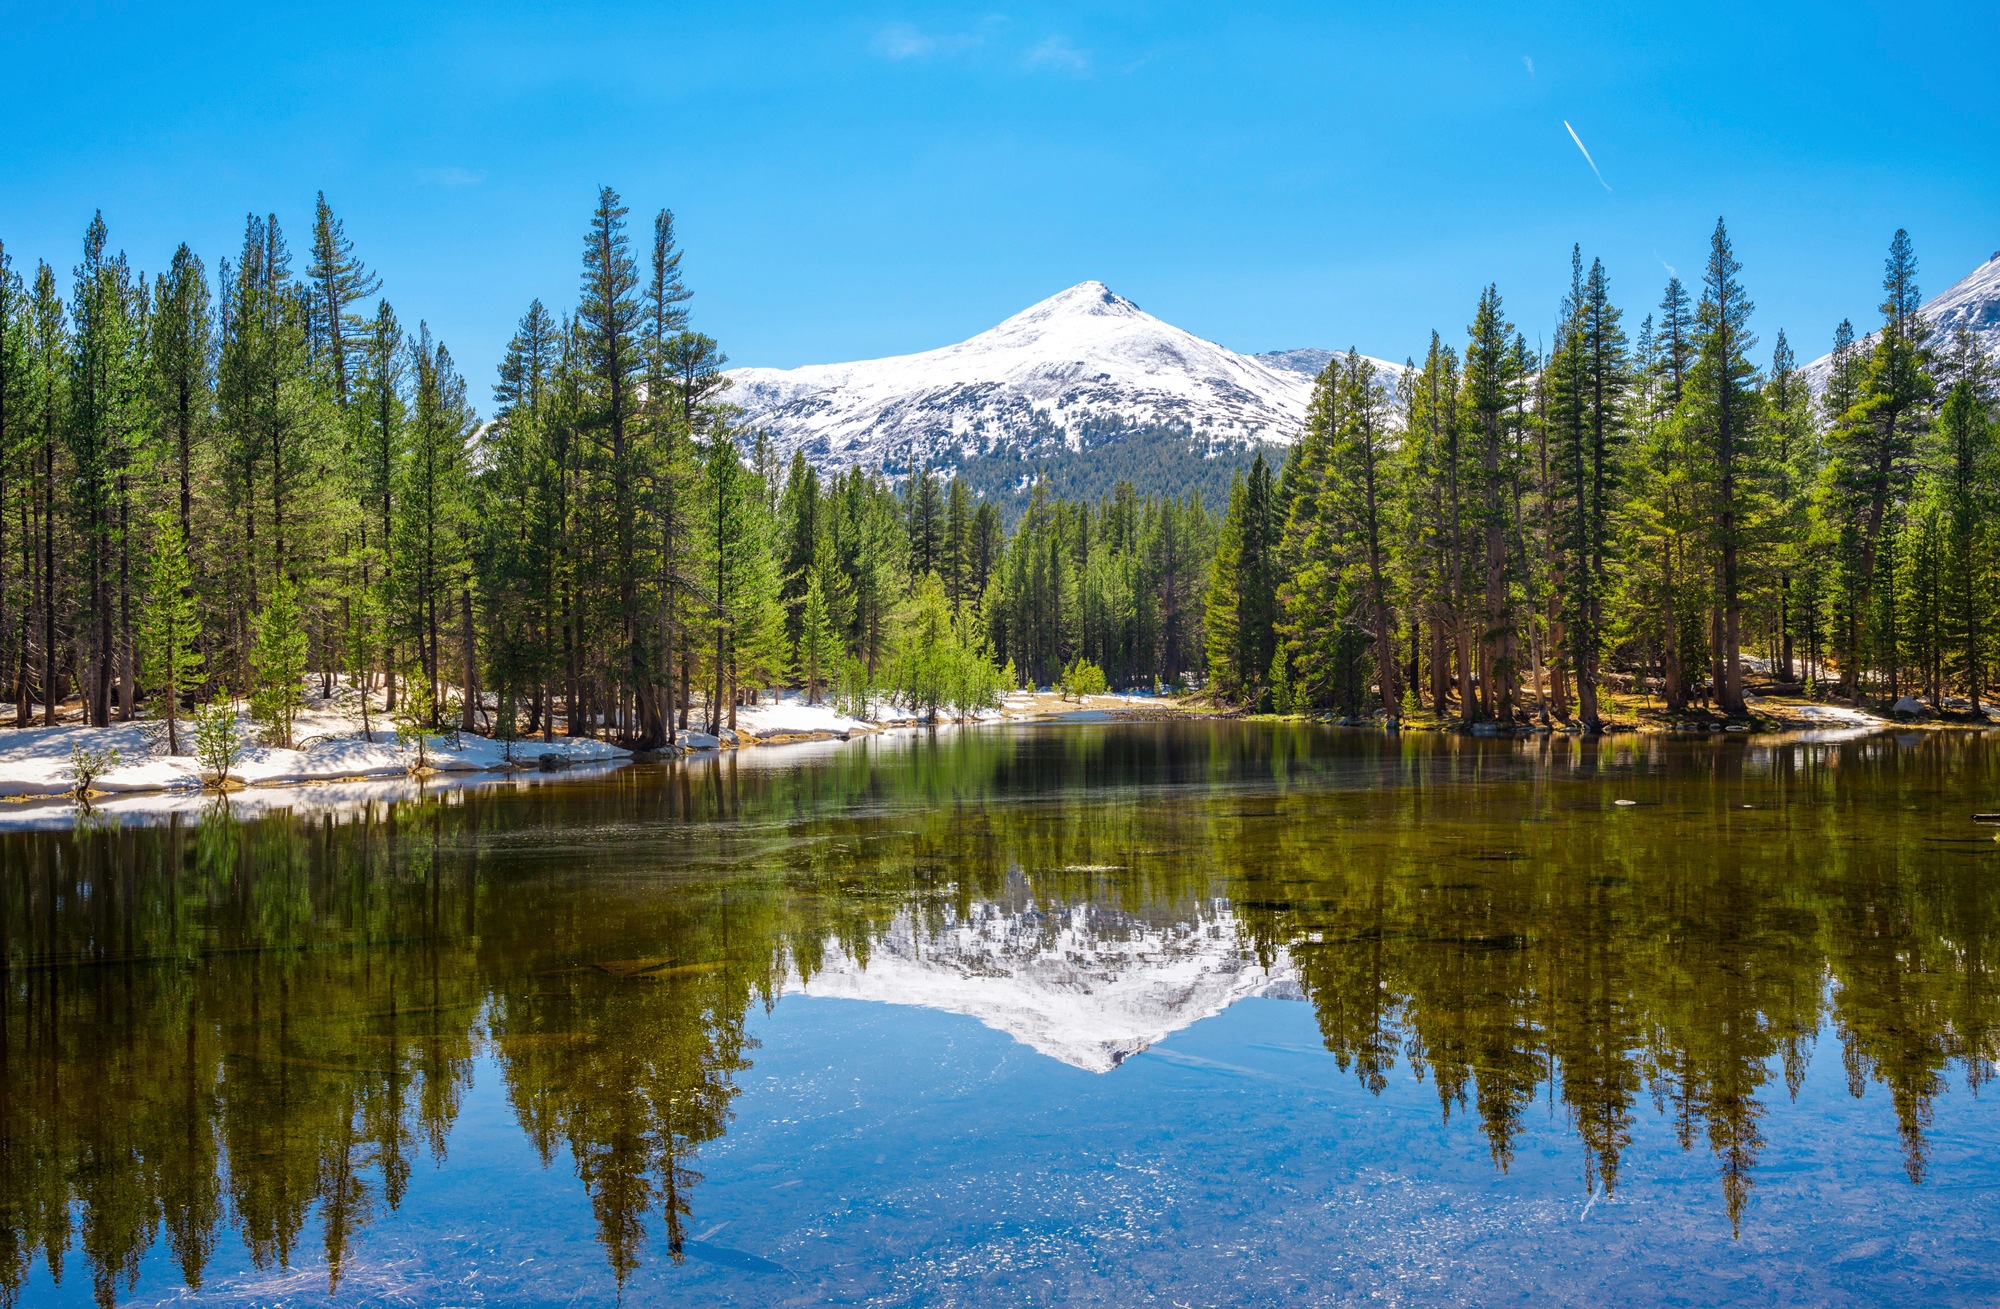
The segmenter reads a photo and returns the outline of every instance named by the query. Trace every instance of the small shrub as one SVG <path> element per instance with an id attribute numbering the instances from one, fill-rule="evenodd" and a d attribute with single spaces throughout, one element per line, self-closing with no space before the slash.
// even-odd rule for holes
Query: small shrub
<path id="1" fill-rule="evenodd" d="M 395 727 L 398 742 L 406 749 L 415 749 L 416 759 L 410 770 L 417 772 L 428 770 L 428 744 L 434 705 L 428 678 L 419 670 L 411 672 L 406 681 L 406 693 L 396 716 Z"/>
<path id="2" fill-rule="evenodd" d="M 94 750 L 80 744 L 73 746 L 70 758 L 69 772 L 73 781 L 72 794 L 80 799 L 87 797 L 95 781 L 104 774 L 118 767 L 120 763 L 120 752 L 115 748 Z"/>
<path id="3" fill-rule="evenodd" d="M 1057 686 L 1058 693 L 1061 698 L 1081 701 L 1085 696 L 1107 694 L 1108 684 L 1102 669 L 1092 661 L 1080 657 L 1064 668 Z"/>
<path id="4" fill-rule="evenodd" d="M 871 719 L 876 696 L 865 662 L 858 658 L 848 658 L 841 663 L 834 698 L 838 711 L 845 716 L 864 721 Z"/>
<path id="5" fill-rule="evenodd" d="M 239 756 L 243 745 L 242 733 L 236 714 L 229 704 L 217 702 L 197 710 L 194 715 L 196 755 L 206 784 L 219 787 L 225 783 Z"/>

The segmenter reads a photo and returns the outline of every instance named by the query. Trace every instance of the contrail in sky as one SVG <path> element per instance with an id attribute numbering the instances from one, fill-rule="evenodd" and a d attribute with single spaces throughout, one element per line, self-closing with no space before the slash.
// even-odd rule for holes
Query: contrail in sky
<path id="1" fill-rule="evenodd" d="M 1602 186 L 1609 193 L 1612 189 L 1604 179 L 1597 166 L 1572 126 L 1564 119 L 1562 123 Z"/>

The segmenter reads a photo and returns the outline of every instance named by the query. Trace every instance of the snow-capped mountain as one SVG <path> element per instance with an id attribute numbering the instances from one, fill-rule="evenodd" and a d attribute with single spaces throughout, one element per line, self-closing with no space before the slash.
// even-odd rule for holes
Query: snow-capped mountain
<path id="1" fill-rule="evenodd" d="M 865 966 L 830 942 L 821 968 L 803 981 L 793 976 L 788 992 L 917 1006 L 968 1016 L 1050 1057 L 1087 1071 L 1105 1072 L 1172 1033 L 1252 996 L 1303 998 L 1288 961 L 1282 954 L 1268 971 L 1240 944 L 1234 918 L 1224 903 L 1204 905 L 1186 920 L 1162 924 L 1099 907 L 976 904 L 968 915 L 932 932 L 904 914 L 871 947 Z"/>
<path id="2" fill-rule="evenodd" d="M 1990 258 L 1938 296 L 1927 302 L 1920 311 L 1933 327 L 1932 345 L 1947 350 L 1961 323 L 1969 327 L 1987 354 L 2000 359 L 2000 251 L 1996 251 Z M 1800 370 L 1812 391 L 1821 391 L 1831 373 L 1832 355 L 1826 354 Z M 1864 348 L 1874 340 L 1873 332 L 1864 341 Z"/>
<path id="3" fill-rule="evenodd" d="M 744 408 L 746 424 L 768 431 L 783 454 L 799 448 L 821 468 L 951 466 L 964 455 L 1076 451 L 1129 431 L 1172 429 L 1208 446 L 1295 441 L 1306 411 L 1314 372 L 1293 358 L 1322 352 L 1296 351 L 1260 356 L 1241 355 L 1162 321 L 1097 281 L 1084 281 L 963 342 L 918 354 L 852 363 L 732 370 L 730 400 Z"/>

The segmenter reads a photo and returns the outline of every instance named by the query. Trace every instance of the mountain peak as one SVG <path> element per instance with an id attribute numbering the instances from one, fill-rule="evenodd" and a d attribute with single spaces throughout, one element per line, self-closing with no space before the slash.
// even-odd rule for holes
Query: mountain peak
<path id="1" fill-rule="evenodd" d="M 1171 434 L 1206 448 L 1296 440 L 1311 394 L 1313 377 L 1231 351 L 1153 316 L 1094 278 L 1072 285 L 967 339 L 918 354 L 783 370 L 733 369 L 731 398 L 740 405 L 748 422 L 768 432 L 782 455 L 799 449 L 825 470 L 858 465 L 889 468 L 954 467 L 966 457 L 1024 458 L 1033 453 L 1077 452 L 1127 433 Z"/>
<path id="2" fill-rule="evenodd" d="M 1100 280 L 1086 280 L 1057 293 L 1012 316 L 1007 322 L 1024 322 L 1071 316 L 1144 317 L 1144 312 L 1135 303 L 1116 293 Z"/>

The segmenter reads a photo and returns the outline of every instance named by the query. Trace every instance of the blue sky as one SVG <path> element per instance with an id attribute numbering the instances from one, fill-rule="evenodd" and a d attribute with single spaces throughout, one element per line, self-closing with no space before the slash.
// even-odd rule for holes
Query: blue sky
<path id="1" fill-rule="evenodd" d="M 1818 354 L 1841 316 L 1872 317 L 1883 252 L 1896 226 L 1912 231 L 1930 294 L 2000 248 L 2000 97 L 1993 96 L 1994 12 L 1989 5 L 1881 4 L 1476 5 L 1035 4 L 985 8 L 896 5 L 418 4 L 242 5 L 1 0 L 0 235 L 18 262 L 70 266 L 93 207 L 141 268 L 156 268 L 186 239 L 211 263 L 233 251 L 247 210 L 276 211 L 299 248 L 322 187 L 407 323 L 428 318 L 484 397 L 500 348 L 531 296 L 563 309 L 574 300 L 582 232 L 599 182 L 619 188 L 639 228 L 662 205 L 678 214 L 696 320 L 739 363 L 781 366 L 917 350 L 959 339 L 1069 284 L 1094 276 L 1168 320 L 1242 351 L 1317 344 L 1397 357 L 1419 351 L 1433 326 L 1457 337 L 1489 279 L 1533 340 L 1555 312 L 1573 240 L 1603 258 L 1633 322 L 1658 298 L 1669 264 L 1695 279 L 1715 216 L 1727 215 L 1766 342 L 1785 326 L 1803 358 Z M 1567 119 L 1596 160 L 1602 185 L 1563 127 Z"/>

